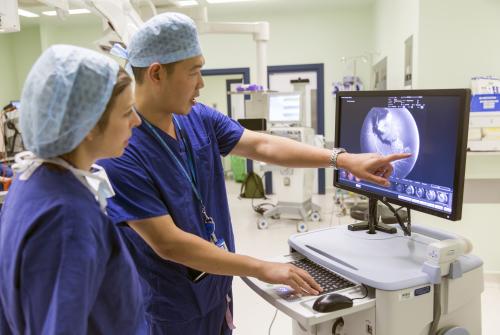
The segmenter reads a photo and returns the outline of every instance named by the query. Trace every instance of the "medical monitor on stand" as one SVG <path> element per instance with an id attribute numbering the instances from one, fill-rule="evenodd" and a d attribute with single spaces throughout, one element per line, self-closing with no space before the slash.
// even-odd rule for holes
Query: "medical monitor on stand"
<path id="1" fill-rule="evenodd" d="M 337 94 L 336 109 L 335 146 L 344 148 L 350 153 L 378 153 L 384 155 L 395 153 L 413 153 L 410 158 L 393 162 L 394 172 L 390 178 L 391 186 L 385 187 L 364 181 L 357 181 L 353 175 L 344 170 L 335 171 L 333 186 L 367 196 L 369 200 L 369 209 L 368 222 L 349 226 L 349 230 L 362 230 L 368 228 L 371 234 L 378 230 L 394 233 L 395 228 L 378 223 L 377 201 L 394 204 L 412 209 L 454 221 L 461 219 L 470 99 L 470 91 L 466 89 L 435 90 L 375 91 L 341 92 Z"/>
<path id="2" fill-rule="evenodd" d="M 270 93 L 268 96 L 268 120 L 271 124 L 275 124 L 295 126 L 302 126 L 303 117 L 302 94 L 297 92 L 286 92 L 284 93 Z"/>

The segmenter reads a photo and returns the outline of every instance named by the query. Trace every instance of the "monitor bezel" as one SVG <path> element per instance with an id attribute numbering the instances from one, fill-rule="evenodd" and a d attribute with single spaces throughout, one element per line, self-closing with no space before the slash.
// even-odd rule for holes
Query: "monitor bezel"
<path id="1" fill-rule="evenodd" d="M 369 191 L 362 190 L 339 183 L 339 171 L 335 169 L 334 176 L 334 186 L 338 188 L 343 189 L 359 194 L 379 200 L 385 200 L 391 203 L 453 221 L 461 220 L 462 212 L 465 172 L 467 149 L 467 142 L 470 108 L 470 89 L 425 89 L 423 90 L 397 90 L 375 91 L 344 91 L 337 93 L 335 111 L 335 130 L 334 143 L 335 147 L 339 147 L 341 118 L 340 111 L 340 99 L 344 97 L 360 97 L 402 95 L 413 96 L 456 96 L 460 97 L 460 112 L 457 139 L 458 144 L 456 147 L 456 166 L 453 187 L 452 213 L 448 213 L 413 203 L 409 203 L 392 198 L 388 198 L 384 196 L 375 194 Z"/>
<path id="2" fill-rule="evenodd" d="M 268 94 L 267 95 L 267 116 L 269 123 L 274 124 L 291 124 L 298 125 L 302 124 L 303 120 L 303 111 L 302 109 L 304 108 L 303 104 L 302 94 L 301 92 L 297 92 L 293 91 L 295 92 L 272 92 Z M 286 120 L 271 120 L 270 105 L 271 107 L 271 99 L 272 97 L 281 96 L 295 96 L 298 95 L 299 97 L 299 120 L 294 121 Z"/>

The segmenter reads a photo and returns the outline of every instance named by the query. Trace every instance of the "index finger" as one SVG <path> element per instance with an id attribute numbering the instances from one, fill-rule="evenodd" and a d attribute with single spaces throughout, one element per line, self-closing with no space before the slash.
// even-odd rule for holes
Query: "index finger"
<path id="1" fill-rule="evenodd" d="M 413 155 L 410 153 L 395 153 L 397 154 L 392 154 L 388 155 L 383 158 L 386 162 L 390 162 L 402 159 L 405 159 L 410 157 Z"/>

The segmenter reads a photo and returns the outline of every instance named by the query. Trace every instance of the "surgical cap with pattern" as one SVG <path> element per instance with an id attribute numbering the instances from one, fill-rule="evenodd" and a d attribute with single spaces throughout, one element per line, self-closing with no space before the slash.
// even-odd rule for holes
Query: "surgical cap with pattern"
<path id="1" fill-rule="evenodd" d="M 163 13 L 152 18 L 146 22 L 132 37 L 128 48 L 128 60 L 131 65 L 135 67 L 147 67 L 156 62 L 162 64 L 166 64 L 175 62 L 198 56 L 202 54 L 195 23 L 188 16 L 178 13 Z"/>
<path id="2" fill-rule="evenodd" d="M 25 147 L 41 158 L 55 157 L 73 150 L 78 146 L 97 123 L 106 108 L 116 82 L 119 69 L 119 65 L 111 59 L 94 51 L 78 47 L 66 45 L 54 45 L 46 50 L 35 63 L 28 75 L 22 91 L 20 111 L 20 127 Z"/>

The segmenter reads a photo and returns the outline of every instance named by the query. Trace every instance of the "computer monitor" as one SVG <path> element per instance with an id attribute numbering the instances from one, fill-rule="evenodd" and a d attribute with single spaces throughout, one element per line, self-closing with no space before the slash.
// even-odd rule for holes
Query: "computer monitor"
<path id="1" fill-rule="evenodd" d="M 390 178 L 391 186 L 385 187 L 364 181 L 359 181 L 346 170 L 335 171 L 334 183 L 336 187 L 364 195 L 370 199 L 381 200 L 451 220 L 461 220 L 470 99 L 470 91 L 466 89 L 441 89 L 434 90 L 378 91 L 338 92 L 336 102 L 335 146 L 344 148 L 350 153 L 377 153 L 384 155 L 395 153 L 413 153 L 410 158 L 393 162 L 394 172 Z"/>
<path id="2" fill-rule="evenodd" d="M 268 116 L 269 122 L 274 123 L 299 124 L 301 123 L 302 114 L 301 111 L 301 93 L 292 92 L 290 93 L 272 93 L 268 95 Z"/>

